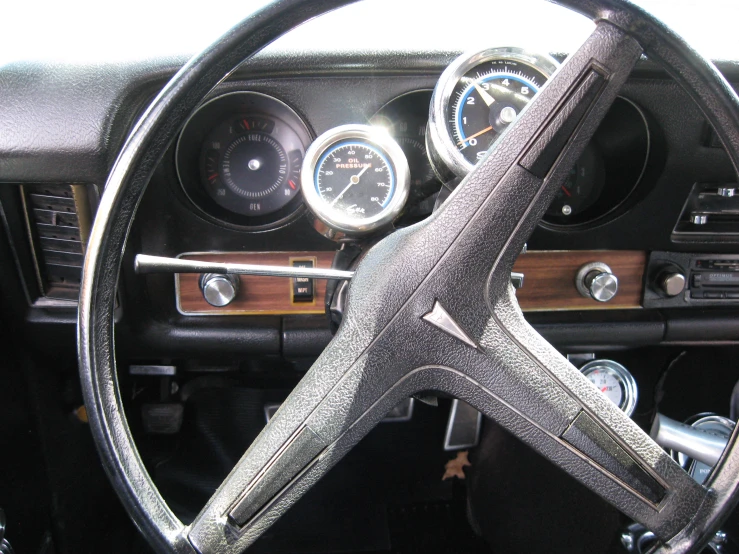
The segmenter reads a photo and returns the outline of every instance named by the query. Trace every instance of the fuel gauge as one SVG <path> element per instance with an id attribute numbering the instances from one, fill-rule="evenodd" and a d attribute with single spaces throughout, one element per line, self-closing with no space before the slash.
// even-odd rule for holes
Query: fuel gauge
<path id="1" fill-rule="evenodd" d="M 592 145 L 588 145 L 579 160 L 571 170 L 566 180 L 561 186 L 555 198 L 545 214 L 551 219 L 555 219 L 559 222 L 565 223 L 569 217 L 578 215 L 593 205 L 601 195 L 604 181 L 602 167 L 595 149 Z"/>

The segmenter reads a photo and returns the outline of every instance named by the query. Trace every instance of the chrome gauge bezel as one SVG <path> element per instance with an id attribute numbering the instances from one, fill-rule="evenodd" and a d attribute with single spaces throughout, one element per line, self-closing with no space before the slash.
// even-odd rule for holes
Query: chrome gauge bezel
<path id="1" fill-rule="evenodd" d="M 551 56 L 516 47 L 495 47 L 463 55 L 452 62 L 442 74 L 434 90 L 431 101 L 427 138 L 433 166 L 440 178 L 446 178 L 445 172 L 450 172 L 454 175 L 461 178 L 465 177 L 474 167 L 457 148 L 447 123 L 450 119 L 451 99 L 453 91 L 461 78 L 469 71 L 479 65 L 492 60 L 512 60 L 529 66 L 539 71 L 549 79 L 559 66 L 559 62 Z"/>
<path id="2" fill-rule="evenodd" d="M 355 237 L 379 230 L 390 225 L 402 211 L 408 198 L 410 186 L 410 173 L 406 157 L 399 145 L 385 129 L 365 125 L 351 124 L 337 127 L 323 133 L 309 147 L 306 152 L 301 172 L 301 177 L 303 196 L 306 204 L 314 216 L 334 232 L 326 235 L 337 239 L 342 236 Z M 317 164 L 323 155 L 332 147 L 348 140 L 368 143 L 386 155 L 395 173 L 395 189 L 389 204 L 380 212 L 368 218 L 354 218 L 344 216 L 336 210 L 330 209 L 318 193 L 315 177 Z"/>
<path id="3" fill-rule="evenodd" d="M 623 397 L 619 406 L 620 409 L 625 412 L 627 416 L 631 416 L 635 410 L 638 399 L 638 386 L 632 374 L 621 364 L 612 360 L 604 359 L 597 359 L 587 363 L 580 368 L 581 373 L 586 377 L 598 370 L 609 373 L 615 377 L 621 384 L 623 388 Z"/>

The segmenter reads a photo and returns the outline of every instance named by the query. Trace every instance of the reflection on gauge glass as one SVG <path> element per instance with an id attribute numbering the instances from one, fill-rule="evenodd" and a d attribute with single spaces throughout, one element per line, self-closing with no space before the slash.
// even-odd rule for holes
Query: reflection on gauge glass
<path id="1" fill-rule="evenodd" d="M 177 171 L 183 190 L 190 201 L 206 216 L 220 223 L 250 230 L 262 230 L 286 223 L 304 211 L 301 192 L 300 171 L 306 148 L 311 138 L 308 128 L 295 112 L 281 101 L 263 94 L 250 92 L 235 92 L 216 97 L 199 108 L 186 124 L 178 140 L 176 153 Z"/>
<path id="2" fill-rule="evenodd" d="M 634 411 L 638 398 L 638 391 L 636 382 L 631 374 L 623 365 L 611 360 L 594 360 L 585 364 L 580 370 L 603 394 L 630 417 Z"/>
<path id="3" fill-rule="evenodd" d="M 488 49 L 458 58 L 443 73 L 433 93 L 430 115 L 429 137 L 433 162 L 438 173 L 442 175 L 449 172 L 463 178 L 485 154 L 490 145 L 515 121 L 520 113 L 559 65 L 553 58 L 518 48 L 506 47 Z"/>
<path id="4" fill-rule="evenodd" d="M 432 93 L 429 89 L 407 93 L 392 100 L 380 109 L 370 120 L 370 124 L 387 130 L 400 146 L 406 157 L 410 169 L 411 201 L 420 201 L 439 190 L 440 184 L 430 164 L 426 147 L 426 136 L 429 108 Z"/>
<path id="5" fill-rule="evenodd" d="M 627 205 L 627 201 L 644 176 L 650 156 L 650 131 L 646 115 L 634 102 L 618 96 L 596 131 L 582 156 L 563 185 L 544 216 L 544 223 L 553 226 L 570 226 L 586 224 L 607 215 L 614 216 Z"/>
<path id="6" fill-rule="evenodd" d="M 378 128 L 362 125 L 345 125 L 331 130 L 318 137 L 307 151 L 302 170 L 305 202 L 316 217 L 331 229 L 349 235 L 357 235 L 375 230 L 388 225 L 397 217 L 407 200 L 409 188 L 409 173 L 407 161 L 401 149 L 388 133 Z"/>

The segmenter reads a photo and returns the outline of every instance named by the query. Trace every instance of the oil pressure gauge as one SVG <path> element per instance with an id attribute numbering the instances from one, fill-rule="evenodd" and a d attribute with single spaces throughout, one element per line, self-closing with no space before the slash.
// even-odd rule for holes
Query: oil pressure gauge
<path id="1" fill-rule="evenodd" d="M 390 226 L 402 210 L 408 197 L 410 178 L 408 163 L 401 148 L 386 131 L 379 128 L 362 125 L 344 125 L 328 131 L 317 138 L 307 151 L 301 173 L 305 202 L 320 223 L 317 228 L 330 238 L 355 237 Z"/>

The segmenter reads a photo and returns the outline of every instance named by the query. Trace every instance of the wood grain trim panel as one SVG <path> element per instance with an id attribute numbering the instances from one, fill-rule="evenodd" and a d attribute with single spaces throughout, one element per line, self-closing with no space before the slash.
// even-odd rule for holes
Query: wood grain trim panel
<path id="1" fill-rule="evenodd" d="M 314 302 L 293 302 L 291 279 L 280 277 L 240 276 L 241 284 L 239 292 L 232 303 L 222 308 L 212 306 L 204 300 L 198 282 L 200 275 L 196 274 L 176 274 L 177 307 L 179 312 L 185 315 L 275 315 L 298 314 L 321 314 L 325 312 L 324 302 L 327 280 L 314 279 Z M 334 255 L 334 251 L 314 252 L 295 251 L 293 252 L 262 252 L 185 254 L 179 257 L 186 259 L 195 259 L 205 261 L 228 261 L 234 263 L 243 263 L 269 265 L 289 265 L 291 260 L 315 259 L 318 267 L 331 267 Z"/>
<path id="2" fill-rule="evenodd" d="M 647 253 L 640 251 L 531 251 L 520 256 L 514 266 L 514 271 L 524 273 L 524 287 L 517 291 L 517 297 L 522 310 L 528 311 L 583 310 L 588 309 L 624 309 L 641 308 L 643 277 L 647 260 Z M 609 302 L 603 303 L 581 296 L 577 290 L 575 280 L 579 268 L 588 263 L 597 261 L 607 264 L 619 280 L 618 294 Z"/>
<path id="3" fill-rule="evenodd" d="M 641 251 L 529 251 L 517 260 L 514 270 L 525 274 L 523 289 L 516 291 L 520 306 L 525 311 L 553 311 L 599 309 L 627 309 L 640 308 L 647 254 Z M 314 280 L 314 302 L 292 302 L 291 282 L 288 278 L 241 276 L 241 288 L 235 300 L 228 306 L 221 308 L 211 306 L 203 299 L 198 283 L 199 275 L 193 274 L 176 275 L 177 305 L 179 312 L 186 315 L 257 315 L 324 314 L 325 280 Z M 185 259 L 273 265 L 288 265 L 291 259 L 316 259 L 318 267 L 331 267 L 334 252 L 294 252 L 196 253 L 181 255 Z M 619 292 L 609 303 L 600 303 L 580 295 L 575 287 L 575 277 L 581 265 L 597 261 L 607 264 L 619 279 Z"/>

